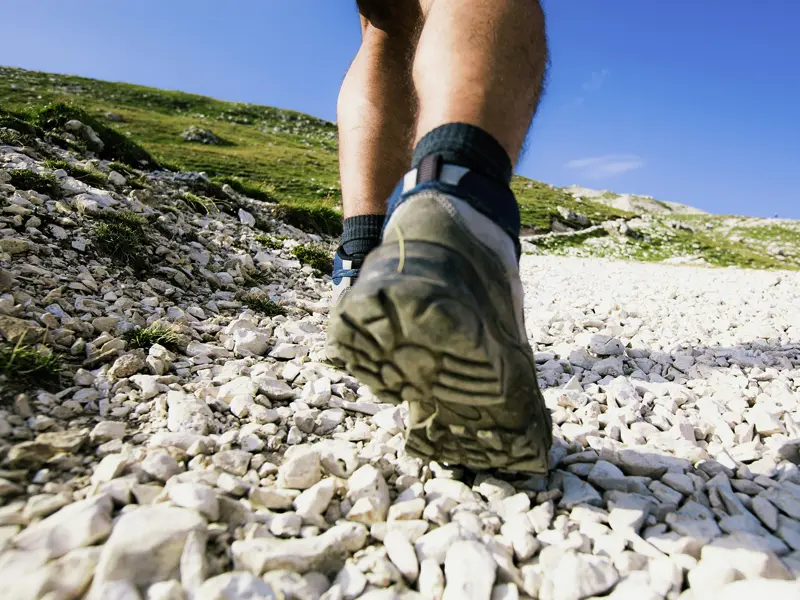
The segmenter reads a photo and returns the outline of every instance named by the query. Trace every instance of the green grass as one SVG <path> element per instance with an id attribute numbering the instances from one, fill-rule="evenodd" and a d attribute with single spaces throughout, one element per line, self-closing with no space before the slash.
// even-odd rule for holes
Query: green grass
<path id="1" fill-rule="evenodd" d="M 15 187 L 22 190 L 33 190 L 51 196 L 58 196 L 60 193 L 60 186 L 58 182 L 52 174 L 42 174 L 36 173 L 28 169 L 17 169 L 9 172 L 11 178 L 10 183 Z"/>
<path id="2" fill-rule="evenodd" d="M 153 345 L 158 344 L 172 351 L 178 351 L 180 340 L 176 333 L 168 327 L 157 324 L 154 324 L 144 328 L 139 327 L 126 331 L 122 336 L 130 348 L 140 348 L 148 351 Z"/>
<path id="3" fill-rule="evenodd" d="M 6 394 L 11 395 L 27 389 L 42 389 L 50 391 L 55 391 L 60 387 L 63 368 L 63 362 L 60 356 L 52 350 L 41 345 L 34 346 L 22 344 L 21 337 L 17 344 L 0 343 L 0 396 Z"/>
<path id="4" fill-rule="evenodd" d="M 277 206 L 274 213 L 275 217 L 301 230 L 316 232 L 333 236 L 342 235 L 342 219 L 341 214 L 332 208 L 323 205 L 319 206 L 296 204 L 284 204 Z"/>
<path id="5" fill-rule="evenodd" d="M 273 301 L 264 293 L 249 293 L 241 296 L 241 301 L 247 306 L 257 312 L 269 317 L 287 314 L 287 310 L 277 303 Z"/>
<path id="6" fill-rule="evenodd" d="M 307 265 L 320 272 L 331 275 L 333 268 L 333 262 L 331 252 L 324 248 L 308 244 L 300 244 L 292 249 L 292 253 L 303 265 Z"/>
<path id="7" fill-rule="evenodd" d="M 148 222 L 142 216 L 131 212 L 122 211 L 111 215 L 104 216 L 102 221 L 95 224 L 92 230 L 93 240 L 99 251 L 123 266 L 129 266 L 137 272 L 144 272 L 148 266 L 148 254 L 149 240 L 144 231 L 144 225 Z"/>
<path id="8" fill-rule="evenodd" d="M 595 238 L 607 237 L 609 235 L 607 231 L 602 229 L 588 231 L 565 235 L 545 236 L 529 239 L 530 243 L 540 248 L 552 251 L 573 247 L 581 246 L 585 242 L 590 239 Z"/>
<path id="9" fill-rule="evenodd" d="M 96 170 L 83 167 L 62 160 L 52 159 L 48 159 L 43 162 L 43 166 L 53 170 L 62 169 L 68 173 L 72 177 L 84 183 L 97 187 L 104 186 L 107 181 L 106 175 Z"/>
<path id="10" fill-rule="evenodd" d="M 732 236 L 737 235 L 767 243 L 778 242 L 794 246 L 800 249 L 800 225 L 794 224 L 791 226 L 787 224 L 766 223 L 746 226 L 733 227 L 730 232 Z"/>
<path id="11" fill-rule="evenodd" d="M 546 184 L 515 176 L 512 180 L 511 187 L 519 202 L 523 230 L 532 233 L 544 233 L 551 230 L 553 218 L 562 220 L 557 210 L 560 206 L 586 216 L 594 223 L 598 224 L 604 221 L 632 217 L 633 213 L 616 209 L 599 202 L 586 200 L 579 202 L 569 193 L 560 188 L 555 188 Z"/>
<path id="12" fill-rule="evenodd" d="M 664 235 L 652 237 L 644 242 L 638 244 L 633 257 L 650 261 L 661 261 L 674 256 L 699 256 L 712 265 L 722 267 L 733 266 L 757 269 L 782 269 L 788 266 L 785 261 L 769 256 L 754 250 L 747 244 L 731 242 L 723 237 L 702 232 L 692 232 L 684 230 L 673 230 Z"/>

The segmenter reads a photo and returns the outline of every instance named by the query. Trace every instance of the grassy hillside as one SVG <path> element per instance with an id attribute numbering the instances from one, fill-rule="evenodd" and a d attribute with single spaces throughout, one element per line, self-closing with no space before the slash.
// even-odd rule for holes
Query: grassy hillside
<path id="1" fill-rule="evenodd" d="M 34 109 L 55 101 L 75 103 L 95 117 L 116 128 L 146 149 L 159 163 L 183 170 L 236 177 L 262 188 L 281 202 L 311 206 L 339 207 L 341 203 L 338 173 L 336 125 L 301 113 L 262 106 L 221 101 L 198 95 L 121 83 L 113 83 L 78 77 L 0 67 L 0 107 L 17 111 Z M 578 202 L 566 192 L 538 182 L 516 176 L 513 186 L 523 206 L 523 226 L 532 231 L 550 231 L 552 218 L 558 218 L 557 206 L 563 206 L 597 220 L 623 217 L 629 214 L 596 202 Z M 181 134 L 192 125 L 210 130 L 225 142 L 221 145 L 208 145 L 183 141 Z M 118 122 L 105 119 L 109 111 L 122 119 Z"/>
<path id="2" fill-rule="evenodd" d="M 295 224 L 324 233 L 336 233 L 341 225 L 341 199 L 337 161 L 338 136 L 333 123 L 296 112 L 257 105 L 221 101 L 198 95 L 127 84 L 0 67 L 0 109 L 16 113 L 29 123 L 47 128 L 48 123 L 67 118 L 61 108 L 43 108 L 54 102 L 70 103 L 87 112 L 97 127 L 105 130 L 104 139 L 118 138 L 114 147 L 124 149 L 125 139 L 135 142 L 162 168 L 206 173 L 218 183 L 231 183 L 252 198 L 277 201 L 283 210 L 298 214 Z M 528 251 L 657 261 L 677 259 L 718 266 L 736 265 L 757 268 L 800 268 L 800 227 L 797 222 L 699 214 L 676 214 L 694 209 L 652 199 L 576 188 L 561 188 L 516 176 L 511 184 L 520 202 L 525 234 L 547 234 L 530 241 Z M 182 134 L 192 126 L 212 131 L 220 143 L 213 145 L 183 140 Z M 213 189 L 197 193 L 214 196 Z M 0 112 L 0 129 L 4 126 Z"/>

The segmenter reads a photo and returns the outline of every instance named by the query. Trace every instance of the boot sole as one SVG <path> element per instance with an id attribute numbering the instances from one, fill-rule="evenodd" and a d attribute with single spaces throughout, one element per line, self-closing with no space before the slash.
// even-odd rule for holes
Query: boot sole
<path id="1" fill-rule="evenodd" d="M 410 422 L 406 435 L 406 452 L 422 458 L 479 469 L 495 468 L 510 471 L 540 473 L 548 472 L 547 456 L 551 441 L 552 423 L 536 381 L 535 364 L 529 348 L 507 339 L 498 323 L 493 322 L 494 307 L 481 307 L 479 299 L 460 284 L 449 285 L 440 278 L 398 272 L 399 257 L 384 247 L 369 267 L 373 275 L 351 288 L 329 326 L 330 341 L 349 372 L 366 384 L 382 400 L 396 404 L 408 401 Z M 459 259 L 452 250 L 439 246 L 424 248 L 429 273 L 431 262 L 453 266 Z M 439 271 L 453 276 L 458 270 Z M 442 255 L 438 261 L 431 253 Z"/>

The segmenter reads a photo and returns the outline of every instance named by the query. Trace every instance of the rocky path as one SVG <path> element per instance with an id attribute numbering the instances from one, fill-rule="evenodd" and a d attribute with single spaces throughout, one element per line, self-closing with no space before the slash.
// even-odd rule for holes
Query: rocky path
<path id="1" fill-rule="evenodd" d="M 405 408 L 382 405 L 365 386 L 326 364 L 323 347 L 329 282 L 291 254 L 296 244 L 326 242 L 275 221 L 258 204 L 227 190 L 237 210 L 208 215 L 188 210 L 184 198 L 192 177 L 150 173 L 137 188 L 103 162 L 90 163 L 108 178 L 108 185 L 92 187 L 18 149 L 0 148 L 0 337 L 47 343 L 69 357 L 70 374 L 57 389 L 16 394 L 0 403 L 0 598 L 7 599 L 171 600 L 317 599 L 572 600 L 607 596 L 616 600 L 800 598 L 800 315 L 800 274 L 617 263 L 548 257 L 523 257 L 522 267 L 527 293 L 527 320 L 557 438 L 550 477 L 516 477 L 423 463 L 402 453 Z M 125 210 L 146 216 L 146 273 L 122 267 L 101 252 L 96 226 Z M 24 167 L 57 177 L 59 189 L 49 195 L 16 188 L 10 174 Z M 155 325 L 169 328 L 163 345 L 136 342 Z M 287 314 L 266 316 L 272 305 L 252 302 L 253 295 L 277 302 Z M 255 223 L 271 226 L 273 241 L 267 248 Z"/>

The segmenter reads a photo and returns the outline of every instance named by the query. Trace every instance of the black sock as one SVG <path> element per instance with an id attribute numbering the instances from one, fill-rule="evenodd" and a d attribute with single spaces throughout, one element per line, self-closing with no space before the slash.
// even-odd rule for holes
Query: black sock
<path id="1" fill-rule="evenodd" d="M 465 123 L 451 123 L 436 128 L 422 138 L 413 152 L 413 168 L 417 168 L 427 176 L 438 169 L 439 161 L 469 168 L 470 172 L 463 177 L 455 188 L 454 193 L 497 224 L 510 235 L 520 255 L 519 238 L 521 226 L 521 217 L 518 204 L 510 186 L 513 168 L 510 158 L 499 142 L 485 130 Z M 438 172 L 433 178 L 438 178 Z"/>
<path id="2" fill-rule="evenodd" d="M 436 154 L 441 156 L 444 162 L 462 166 L 507 185 L 511 179 L 513 168 L 511 161 L 506 151 L 494 137 L 483 129 L 464 123 L 449 123 L 436 128 L 424 136 L 417 145 L 413 153 L 412 168 L 417 168 L 423 157 Z"/>
<path id="3" fill-rule="evenodd" d="M 341 239 L 342 248 L 347 255 L 363 257 L 380 244 L 383 225 L 384 225 L 385 215 L 380 214 L 378 215 L 360 215 L 344 219 L 343 224 L 343 231 Z"/>

